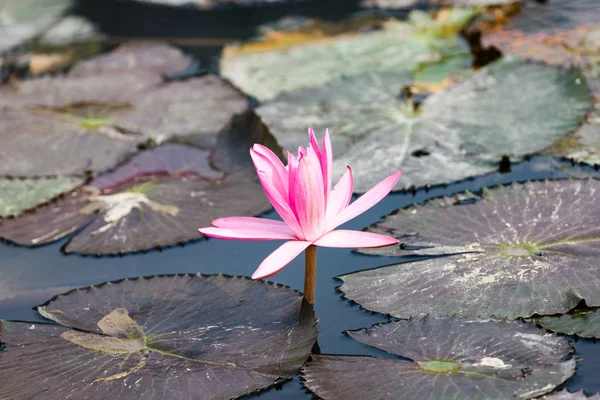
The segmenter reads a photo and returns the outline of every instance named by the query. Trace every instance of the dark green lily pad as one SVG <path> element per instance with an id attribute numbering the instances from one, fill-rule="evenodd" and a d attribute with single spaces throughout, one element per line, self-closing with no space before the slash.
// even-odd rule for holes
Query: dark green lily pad
<path id="1" fill-rule="evenodd" d="M 72 0 L 52 0 L 41 2 L 37 0 L 3 0 L 0 6 L 0 15 L 2 22 L 0 25 L 0 53 L 7 51 L 16 46 L 40 34 L 57 22 L 64 13 L 71 7 Z"/>
<path id="2" fill-rule="evenodd" d="M 342 276 L 344 284 L 341 288 L 346 297 L 368 309 L 402 318 L 435 315 L 491 316 L 512 318 L 566 313 L 584 299 L 589 307 L 600 306 L 600 278 L 597 273 L 600 263 L 600 209 L 595 197 L 600 189 L 600 181 L 589 179 L 534 182 L 498 187 L 484 191 L 482 199 L 473 204 L 455 205 L 456 199 L 443 197 L 398 211 L 376 226 L 374 231 L 393 235 L 399 239 L 400 246 L 360 252 L 393 256 L 413 254 L 428 255 L 453 255 L 410 263 L 398 264 Z"/>
<path id="3" fill-rule="evenodd" d="M 68 192 L 83 184 L 84 180 L 80 178 L 68 177 L 58 177 L 54 178 L 34 179 L 5 179 L 0 178 L 0 218 L 13 217 L 18 215 L 25 211 L 42 203 L 46 202 L 63 193 Z"/>
<path id="4" fill-rule="evenodd" d="M 416 11 L 412 12 L 408 22 L 387 21 L 381 30 L 363 33 L 336 34 L 332 36 L 323 35 L 321 31 L 309 35 L 303 32 L 292 32 L 278 33 L 272 44 L 261 45 L 254 42 L 241 46 L 229 46 L 225 48 L 221 62 L 222 74 L 245 91 L 262 100 L 269 100 L 284 92 L 313 87 L 319 87 L 333 79 L 363 74 L 367 72 L 404 71 L 415 71 L 430 63 L 437 63 L 447 57 L 463 55 L 469 58 L 469 53 L 457 35 L 461 28 L 475 15 L 474 11 L 456 9 L 432 20 L 425 12 Z"/>
<path id="5" fill-rule="evenodd" d="M 210 151 L 191 148 L 179 145 L 166 145 L 151 151 L 140 153 L 127 164 L 95 179 L 87 186 L 49 204 L 14 219 L 4 220 L 0 226 L 0 237 L 18 244 L 32 246 L 49 243 L 81 230 L 65 247 L 64 251 L 88 254 L 113 254 L 140 251 L 199 239 L 198 227 L 208 225 L 214 219 L 231 215 L 256 215 L 268 210 L 270 206 L 259 183 L 255 179 L 255 172 L 247 150 L 255 142 L 273 146 L 272 139 L 253 113 L 249 112 L 238 117 L 238 121 L 221 134 L 217 146 Z"/>
<path id="6" fill-rule="evenodd" d="M 250 107 L 247 97 L 221 78 L 211 75 L 179 82 L 165 83 L 159 75 L 147 70 L 134 73 L 108 74 L 77 77 L 44 78 L 21 82 L 14 88 L 0 88 L 0 104 L 7 108 L 1 111 L 0 134 L 3 144 L 0 150 L 0 175 L 23 176 L 80 175 L 86 172 L 96 173 L 112 168 L 137 150 L 138 146 L 149 141 L 159 143 L 169 140 L 178 140 L 206 147 L 214 147 L 217 135 L 231 124 L 235 116 L 248 111 Z"/>
<path id="7" fill-rule="evenodd" d="M 301 309 L 302 297 L 296 292 L 275 284 L 258 282 L 242 277 L 179 275 L 122 280 L 76 290 L 56 297 L 38 309 L 42 315 L 59 323 L 55 325 L 0 321 L 0 340 L 7 345 L 0 353 L 0 398 L 28 398 L 41 397 L 49 399 L 80 398 L 96 399 L 115 398 L 144 399 L 154 397 L 175 398 L 229 399 L 269 387 L 282 378 L 290 378 L 296 374 L 308 356 L 317 336 L 316 320 L 311 309 Z"/>
<path id="8" fill-rule="evenodd" d="M 583 390 L 576 392 L 569 392 L 565 389 L 555 392 L 542 397 L 541 399 L 548 400 L 590 400 L 588 399 L 595 400 L 600 400 L 600 394 L 596 394 L 590 397 L 586 396 Z"/>
<path id="9" fill-rule="evenodd" d="M 191 67 L 193 63 L 193 59 L 189 56 L 185 54 L 179 49 L 169 45 L 160 43 L 144 42 L 131 42 L 120 46 L 112 52 L 99 56 L 87 61 L 83 61 L 74 66 L 69 75 L 74 76 L 92 76 L 104 73 L 113 72 L 137 72 L 143 70 L 148 70 L 159 74 L 170 75 L 182 72 Z"/>
<path id="10" fill-rule="evenodd" d="M 359 356 L 344 356 L 312 355 L 313 359 L 304 369 L 305 386 L 324 400 L 385 399 L 420 399 L 427 398 L 443 400 L 450 399 L 506 399 L 510 398 L 527 399 L 548 393 L 571 377 L 575 373 L 576 359 L 562 360 L 572 352 L 570 344 L 565 339 L 536 328 L 533 324 L 501 320 L 467 320 L 455 318 L 443 319 L 427 317 L 421 320 L 403 320 L 375 326 L 369 331 L 364 329 L 347 332 L 354 340 L 404 358 L 379 358 Z"/>
<path id="11" fill-rule="evenodd" d="M 578 70 L 566 70 L 515 60 L 503 60 L 483 69 L 464 82 L 428 97 L 417 112 L 401 97 L 400 92 L 409 79 L 408 73 L 374 73 L 335 80 L 321 87 L 286 94 L 258 108 L 258 112 L 282 145 L 292 149 L 305 128 L 310 126 L 319 130 L 330 127 L 335 145 L 334 172 L 340 176 L 348 165 L 353 166 L 356 192 L 363 192 L 392 171 L 402 168 L 404 173 L 396 188 L 446 183 L 497 170 L 502 155 L 510 155 L 511 160 L 518 160 L 528 154 L 539 151 L 576 130 L 592 106 L 592 100 L 585 80 Z"/>
<path id="12" fill-rule="evenodd" d="M 555 332 L 570 335 L 575 335 L 586 338 L 600 338 L 600 313 L 596 310 L 591 309 L 589 310 L 576 310 L 567 314 L 552 316 L 547 316 L 537 317 L 533 319 L 535 322 L 545 328 Z"/>

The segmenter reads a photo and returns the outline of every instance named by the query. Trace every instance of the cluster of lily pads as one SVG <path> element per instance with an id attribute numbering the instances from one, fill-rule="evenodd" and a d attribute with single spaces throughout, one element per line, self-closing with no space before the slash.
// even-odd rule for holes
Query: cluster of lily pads
<path id="1" fill-rule="evenodd" d="M 305 127 L 331 128 L 336 174 L 352 165 L 358 194 L 400 167 L 405 172 L 396 189 L 444 184 L 495 171 L 540 152 L 595 166 L 600 163 L 600 23 L 590 15 L 595 0 L 564 2 L 451 0 L 431 3 L 457 6 L 431 12 L 411 11 L 407 18 L 372 17 L 332 23 L 290 18 L 267 27 L 253 40 L 224 47 L 220 74 L 185 74 L 195 61 L 178 49 L 162 44 L 132 43 L 73 65 L 66 73 L 8 81 L 0 86 L 0 239 L 22 246 L 41 246 L 67 237 L 65 253 L 112 255 L 162 248 L 198 239 L 197 228 L 228 215 L 257 216 L 270 208 L 255 174 L 247 149 L 259 142 L 281 155 L 305 142 Z M 577 361 L 566 335 L 600 338 L 600 230 L 599 179 L 578 178 L 510 184 L 431 200 L 401 209 L 367 229 L 396 237 L 401 245 L 360 251 L 399 263 L 340 276 L 344 297 L 368 310 L 395 317 L 391 322 L 346 332 L 352 339 L 391 354 L 388 358 L 318 354 L 316 314 L 299 293 L 279 284 L 223 275 L 171 275 L 128 279 L 77 289 L 54 297 L 36 309 L 49 323 L 0 321 L 0 398 L 184 398 L 229 399 L 260 391 L 302 373 L 304 386 L 322 399 L 471 399 L 506 398 L 585 399 L 585 393 L 553 392 L 576 373 Z M 472 60 L 492 45 L 501 57 L 475 71 Z M 413 2 L 388 0 L 364 2 L 370 7 L 404 7 Z M 415 263 L 392 257 L 423 256 Z M 481 42 L 467 43 L 476 33 Z"/>

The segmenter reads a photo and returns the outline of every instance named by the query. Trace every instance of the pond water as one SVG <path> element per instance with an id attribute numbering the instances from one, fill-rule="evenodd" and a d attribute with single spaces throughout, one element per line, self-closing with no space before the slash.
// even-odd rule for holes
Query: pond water
<path id="1" fill-rule="evenodd" d="M 10 299 L 0 301 L 0 319 L 31 321 L 43 320 L 32 307 L 70 288 L 144 275 L 184 273 L 223 274 L 250 276 L 264 258 L 279 246 L 280 242 L 238 242 L 213 240 L 199 241 L 162 250 L 118 257 L 88 257 L 62 254 L 60 250 L 67 240 L 47 246 L 31 249 L 0 243 L 0 281 L 5 282 L 0 288 L 12 294 Z M 98 24 L 103 32 L 112 37 L 164 37 L 228 39 L 249 37 L 257 25 L 291 13 L 292 6 L 280 6 L 273 10 L 240 11 L 222 10 L 210 14 L 151 6 L 145 7 L 124 1 L 115 0 L 93 1 L 80 1 L 77 11 Z M 410 256 L 395 259 L 355 254 L 346 249 L 318 248 L 318 274 L 316 298 L 316 313 L 319 320 L 319 346 L 322 353 L 371 355 L 379 357 L 394 357 L 386 353 L 356 342 L 343 334 L 345 330 L 363 328 L 389 320 L 385 315 L 368 312 L 342 298 L 336 288 L 342 283 L 334 277 L 347 273 L 416 259 Z M 540 156 L 514 166 L 509 174 L 495 173 L 444 186 L 392 194 L 372 209 L 344 225 L 344 229 L 362 229 L 394 210 L 435 197 L 469 190 L 477 193 L 482 187 L 511 182 L 568 176 L 568 173 L 599 175 L 593 168 L 571 166 L 570 162 L 557 162 Z M 577 374 L 565 384 L 567 389 L 574 391 L 582 389 L 591 394 L 600 391 L 600 346 L 591 340 L 568 338 L 573 342 L 579 362 Z M 294 8 L 294 13 L 338 19 L 358 9 L 354 1 L 308 1 Z M 261 399 L 308 399 L 312 396 L 304 390 L 298 377 L 280 387 L 260 394 Z M 304 267 L 300 256 L 271 280 L 302 290 Z M 220 49 L 215 45 L 206 47 L 185 47 L 186 51 L 199 58 L 204 67 L 213 68 Z M 268 218 L 278 218 L 273 211 L 264 214 Z"/>

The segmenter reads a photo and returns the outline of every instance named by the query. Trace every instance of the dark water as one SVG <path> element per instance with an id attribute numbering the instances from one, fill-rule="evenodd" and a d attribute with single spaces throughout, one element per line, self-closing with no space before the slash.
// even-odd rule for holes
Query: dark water
<path id="1" fill-rule="evenodd" d="M 251 275 L 262 260 L 279 246 L 281 242 L 241 242 L 210 240 L 203 240 L 183 246 L 122 257 L 85 257 L 74 255 L 66 256 L 59 251 L 65 241 L 40 248 L 30 249 L 0 243 L 0 289 L 18 294 L 10 300 L 0 301 L 0 319 L 36 321 L 42 320 L 31 307 L 71 288 L 142 275 L 188 273 Z M 290 14 L 305 14 L 325 18 L 338 19 L 357 9 L 355 1 L 319 0 L 255 10 L 220 10 L 209 14 L 194 11 L 141 5 L 121 0 L 87 0 L 80 2 L 76 10 L 98 24 L 103 32 L 113 37 L 241 38 L 251 36 L 256 25 Z M 387 353 L 365 346 L 343 335 L 343 330 L 369 327 L 373 324 L 388 321 L 386 316 L 365 311 L 343 299 L 336 289 L 341 283 L 335 276 L 403 261 L 410 261 L 415 258 L 406 257 L 394 259 L 353 254 L 346 249 L 318 248 L 318 275 L 316 299 L 316 312 L 319 319 L 319 345 L 323 353 L 375 355 L 381 357 L 391 357 Z M 437 196 L 450 194 L 466 190 L 477 192 L 483 187 L 509 182 L 587 174 L 600 175 L 591 168 L 573 167 L 567 162 L 555 162 L 541 157 L 512 167 L 514 172 L 506 174 L 495 173 L 442 187 L 392 194 L 374 208 L 344 225 L 344 229 L 361 229 L 376 222 L 384 215 L 396 209 Z M 578 373 L 565 385 L 571 391 L 583 389 L 589 393 L 600 392 L 600 346 L 589 340 L 574 341 L 571 337 L 579 358 Z M 279 389 L 272 389 L 259 396 L 264 399 L 310 399 L 310 395 L 303 390 L 298 377 Z M 303 283 L 303 258 L 299 257 L 281 272 L 270 279 L 301 290 Z M 199 57 L 205 66 L 216 65 L 214 61 L 219 53 L 219 46 L 185 48 L 191 53 Z M 271 211 L 266 217 L 277 218 Z"/>

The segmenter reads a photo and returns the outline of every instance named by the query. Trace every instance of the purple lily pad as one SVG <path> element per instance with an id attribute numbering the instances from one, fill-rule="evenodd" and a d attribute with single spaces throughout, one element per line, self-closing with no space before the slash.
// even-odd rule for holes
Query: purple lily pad
<path id="1" fill-rule="evenodd" d="M 112 52 L 96 57 L 90 60 L 83 61 L 74 66 L 69 75 L 74 76 L 93 76 L 104 73 L 111 72 L 136 72 L 148 70 L 160 75 L 170 75 L 182 72 L 189 68 L 193 63 L 193 58 L 185 54 L 178 48 L 161 43 L 143 42 L 130 42 L 122 45 Z"/>
<path id="2" fill-rule="evenodd" d="M 60 325 L 0 321 L 0 339 L 6 346 L 0 353 L 0 398 L 26 398 L 43 397 L 49 399 L 80 398 L 94 399 L 115 398 L 142 399 L 153 397 L 174 398 L 230 399 L 267 388 L 279 380 L 294 377 L 307 358 L 317 337 L 316 322 L 312 309 L 301 306 L 302 300 L 298 293 L 282 286 L 238 277 L 185 275 L 128 279 L 75 290 L 54 298 L 37 309 L 42 315 L 55 321 Z"/>
<path id="3" fill-rule="evenodd" d="M 252 216 L 266 211 L 271 207 L 255 177 L 255 173 L 247 149 L 256 142 L 274 146 L 273 139 L 254 113 L 249 112 L 236 118 L 227 130 L 221 133 L 216 146 L 211 150 L 196 149 L 176 144 L 165 145 L 139 154 L 126 164 L 91 181 L 89 185 L 64 196 L 56 201 L 26 213 L 17 218 L 4 220 L 0 225 L 0 237 L 19 244 L 31 246 L 48 244 L 81 229 L 67 244 L 64 250 L 68 253 L 74 252 L 86 254 L 115 254 L 133 252 L 185 242 L 199 238 L 197 227 L 208 225 L 214 219 L 234 214 Z"/>
<path id="4" fill-rule="evenodd" d="M 390 234 L 400 239 L 399 246 L 360 252 L 387 256 L 414 255 L 451 255 L 417 262 L 398 264 L 342 276 L 344 283 L 340 288 L 348 299 L 355 301 L 367 309 L 403 318 L 433 315 L 493 316 L 513 318 L 566 313 L 584 300 L 589 307 L 600 306 L 600 278 L 597 273 L 600 266 L 600 207 L 596 199 L 600 186 L 600 180 L 562 180 L 509 185 L 484 190 L 482 198 L 473 204 L 458 204 L 458 199 L 443 197 L 400 210 L 375 227 L 372 231 Z"/>
<path id="5" fill-rule="evenodd" d="M 179 82 L 166 83 L 155 72 L 141 71 L 87 76 L 44 78 L 17 83 L 15 87 L 1 87 L 0 103 L 5 109 L 0 111 L 0 138 L 4 142 L 0 152 L 0 175 L 21 176 L 26 177 L 56 175 L 82 175 L 87 172 L 96 173 L 112 168 L 137 151 L 138 147 L 149 142 L 180 141 L 204 147 L 214 147 L 218 134 L 232 124 L 235 116 L 247 112 L 250 108 L 247 96 L 214 74 Z"/>
<path id="6" fill-rule="evenodd" d="M 421 320 L 402 320 L 375 326 L 369 331 L 364 329 L 346 332 L 355 340 L 403 358 L 379 358 L 359 356 L 312 355 L 313 360 L 304 369 L 305 386 L 324 400 L 397 399 L 417 400 L 427 398 L 444 400 L 451 399 L 506 399 L 510 398 L 527 399 L 548 393 L 571 377 L 575 372 L 576 362 L 574 358 L 564 360 L 573 350 L 565 339 L 536 328 L 533 324 L 527 324 L 517 321 L 493 320 L 467 320 L 454 317 L 440 319 L 427 317 Z"/>
<path id="7" fill-rule="evenodd" d="M 134 135 L 122 134 L 109 127 L 90 128 L 83 126 L 81 122 L 69 119 L 60 115 L 40 110 L 14 109 L 0 110 L 0 139 L 2 143 L 0 150 L 0 175 L 29 177 L 55 175 L 65 175 L 82 174 L 86 171 L 103 171 L 125 160 L 128 155 L 137 150 L 138 140 Z"/>

